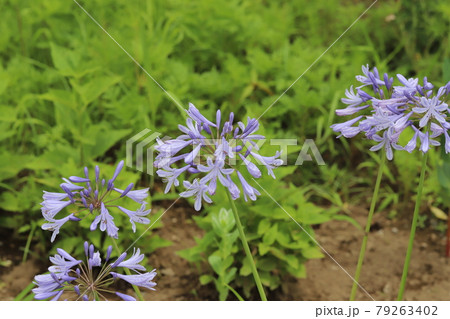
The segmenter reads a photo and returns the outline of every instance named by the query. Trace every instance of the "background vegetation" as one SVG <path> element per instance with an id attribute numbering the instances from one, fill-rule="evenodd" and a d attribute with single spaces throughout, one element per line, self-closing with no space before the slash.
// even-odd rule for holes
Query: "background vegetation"
<path id="1" fill-rule="evenodd" d="M 145 128 L 170 136 L 176 133 L 177 125 L 185 120 L 183 112 L 72 0 L 13 1 L 1 0 L 0 5 L 0 189 L 0 232 L 21 243 L 25 260 L 29 253 L 46 262 L 50 234 L 39 230 L 42 220 L 39 206 L 43 190 L 55 191 L 62 177 L 79 174 L 83 166 L 99 165 L 104 172 L 111 174 L 117 162 L 125 157 L 125 141 Z M 141 1 L 104 0 L 79 2 L 184 108 L 191 101 L 210 118 L 218 107 L 225 114 L 233 110 L 239 119 L 258 116 L 316 60 L 372 2 L 351 0 L 320 1 L 154 0 Z M 290 147 L 290 166 L 279 170 L 277 182 L 265 178 L 262 185 L 312 233 L 312 226 L 334 218 L 352 220 L 347 216 L 349 204 L 368 205 L 378 155 L 367 151 L 372 142 L 357 138 L 350 141 L 336 139 L 329 126 L 338 119 L 334 115 L 346 88 L 351 85 L 363 64 L 375 66 L 382 72 L 418 77 L 426 76 L 437 86 L 449 80 L 449 28 L 450 7 L 446 0 L 426 0 L 401 1 L 387 0 L 376 3 L 261 119 L 262 133 L 269 138 L 296 138 L 300 145 Z M 266 286 L 275 290 L 285 275 L 305 276 L 303 261 L 322 256 L 314 245 L 266 195 L 253 205 L 239 205 Z M 215 282 L 221 298 L 226 298 L 230 286 L 249 297 L 251 290 L 251 275 L 238 248 L 233 221 L 227 221 L 226 203 L 219 199 L 217 205 L 207 207 L 195 220 L 207 233 L 197 247 L 179 254 L 193 262 L 209 259 L 202 278 L 203 283 Z M 409 210 L 419 165 L 419 155 L 397 154 L 388 167 L 381 191 L 382 203 L 380 209 L 395 219 Z M 429 175 L 426 185 L 427 206 L 443 218 L 441 213 L 448 211 L 449 165 L 442 162 L 443 152 L 432 152 Z M 137 182 L 142 187 L 151 184 L 152 202 L 176 198 L 176 192 L 163 196 L 160 182 L 129 168 L 119 183 Z M 327 165 L 319 166 L 313 161 L 296 168 L 292 165 L 306 138 L 314 139 Z M 64 229 L 65 235 L 57 244 L 70 250 L 92 233 L 82 224 Z M 138 244 L 145 253 L 171 243 L 150 233 Z M 445 230 L 445 223 L 437 221 L 426 207 L 422 226 Z M 218 232 L 213 218 L 224 219 L 226 233 Z M 100 237 L 91 239 L 97 247 L 102 241 Z M 152 211 L 154 221 L 162 211 Z M 130 226 L 118 220 L 122 229 Z M 233 259 L 226 260 L 228 249 Z M 122 238 L 127 244 L 134 238 Z M 138 228 L 137 236 L 145 226 Z"/>

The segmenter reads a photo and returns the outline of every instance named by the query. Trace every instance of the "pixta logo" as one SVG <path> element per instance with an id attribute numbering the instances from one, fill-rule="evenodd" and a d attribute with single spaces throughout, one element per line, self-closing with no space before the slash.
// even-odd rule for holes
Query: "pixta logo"
<path id="1" fill-rule="evenodd" d="M 147 174 L 153 175 L 153 170 L 154 148 L 157 144 L 156 139 L 162 135 L 161 133 L 157 132 L 153 132 L 149 129 L 145 129 L 143 130 L 126 141 L 126 167 L 134 167 L 133 163 L 133 159 L 135 159 L 135 167 L 137 171 L 144 172 L 144 164 L 145 162 L 146 170 Z"/>

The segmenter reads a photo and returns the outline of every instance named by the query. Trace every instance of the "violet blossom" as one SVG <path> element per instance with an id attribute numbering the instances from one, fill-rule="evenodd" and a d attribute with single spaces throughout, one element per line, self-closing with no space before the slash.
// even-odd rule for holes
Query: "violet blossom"
<path id="1" fill-rule="evenodd" d="M 445 139 L 444 149 L 446 153 L 450 153 L 450 140 L 448 132 L 450 125 L 448 118 L 450 111 L 447 102 L 450 91 L 450 82 L 438 89 L 435 94 L 433 84 L 425 77 L 421 86 L 417 78 L 407 78 L 400 74 L 396 76 L 401 85 L 393 85 L 394 80 L 385 73 L 382 80 L 376 68 L 371 71 L 367 65 L 362 67 L 363 74 L 355 77 L 362 84 L 354 90 L 352 85 L 345 93 L 346 97 L 341 99 L 348 107 L 335 111 L 338 116 L 356 115 L 357 116 L 342 123 L 333 124 L 331 128 L 336 132 L 340 133 L 339 137 L 351 138 L 363 132 L 365 137 L 378 143 L 369 149 L 374 152 L 383 148 L 388 159 L 392 161 L 394 154 L 393 149 L 411 152 L 417 147 L 425 154 L 431 147 L 441 145 L 434 138 L 444 135 Z M 414 134 L 410 141 L 404 146 L 398 145 L 400 135 L 407 129 L 412 129 Z M 363 91 L 371 88 L 372 92 Z"/>
<path id="2" fill-rule="evenodd" d="M 72 176 L 67 179 L 63 178 L 64 183 L 60 184 L 62 192 L 58 193 L 44 191 L 42 206 L 41 210 L 43 216 L 47 222 L 42 225 L 42 229 L 46 230 L 53 231 L 51 241 L 53 242 L 63 224 L 69 221 L 78 221 L 91 215 L 95 216 L 90 227 L 92 231 L 98 228 L 102 231 L 106 231 L 109 237 L 118 238 L 118 228 L 114 222 L 114 216 L 110 213 L 114 210 L 123 212 L 129 217 L 134 233 L 136 230 L 135 222 L 143 224 L 147 224 L 151 221 L 143 216 L 150 214 L 150 209 L 145 209 L 146 204 L 145 200 L 148 195 L 149 188 L 133 190 L 134 184 L 130 184 L 123 190 L 115 187 L 115 180 L 124 166 L 124 162 L 120 161 L 116 168 L 112 178 L 107 181 L 104 179 L 100 179 L 100 170 L 98 166 L 95 167 L 95 179 L 90 179 L 88 170 L 85 166 L 84 173 L 85 177 Z M 116 205 L 113 202 L 122 198 L 125 196 L 142 205 L 138 210 L 132 211 Z M 70 206 L 75 207 L 75 211 L 64 217 L 60 218 L 56 218 L 62 210 Z"/>
<path id="3" fill-rule="evenodd" d="M 49 299 L 53 301 L 59 300 L 64 295 L 72 300 L 88 301 L 89 300 L 108 300 L 108 297 L 114 294 L 127 302 L 136 300 L 135 298 L 123 293 L 113 291 L 111 286 L 117 280 L 123 280 L 133 285 L 153 290 L 156 284 L 153 280 L 156 275 L 156 271 L 154 268 L 151 272 L 147 272 L 144 266 L 140 265 L 144 258 L 139 249 L 134 250 L 133 254 L 128 260 L 126 253 L 121 254 L 113 263 L 109 262 L 112 250 L 112 246 L 108 247 L 104 261 L 102 261 L 99 251 L 95 252 L 94 246 L 84 242 L 84 248 L 86 261 L 76 259 L 62 249 L 57 248 L 57 254 L 49 259 L 53 265 L 48 268 L 49 273 L 35 276 L 34 283 L 37 287 L 31 290 L 35 295 L 35 299 L 40 300 Z M 116 271 L 126 268 L 134 273 L 130 275 L 122 275 Z"/>
<path id="4" fill-rule="evenodd" d="M 259 192 L 249 184 L 242 174 L 245 169 L 253 178 L 259 178 L 263 175 L 257 165 L 261 165 L 266 168 L 267 174 L 275 178 L 273 170 L 283 164 L 278 151 L 274 156 L 261 156 L 258 142 L 266 138 L 257 134 L 259 123 L 257 119 L 248 118 L 247 123 L 239 122 L 235 123 L 232 111 L 222 125 L 222 112 L 217 110 L 215 123 L 207 119 L 192 103 L 188 105 L 186 125 L 178 125 L 179 129 L 183 134 L 175 138 L 163 141 L 159 140 L 156 149 L 158 153 L 154 165 L 158 168 L 157 173 L 167 184 L 165 190 L 166 194 L 172 186 L 178 186 L 180 183 L 179 179 L 186 173 L 198 175 L 192 182 L 183 179 L 183 186 L 187 189 L 179 195 L 185 197 L 195 197 L 194 209 L 200 210 L 203 201 L 210 203 L 213 201 L 209 196 L 215 195 L 219 183 L 229 191 L 233 199 L 239 198 L 241 192 L 238 185 L 240 185 L 245 199 L 255 200 Z M 174 167 L 178 163 L 181 167 Z"/>

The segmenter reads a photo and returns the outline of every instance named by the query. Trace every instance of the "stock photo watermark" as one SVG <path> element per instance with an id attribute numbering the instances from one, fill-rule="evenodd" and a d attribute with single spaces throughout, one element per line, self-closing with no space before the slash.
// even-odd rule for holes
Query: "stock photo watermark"
<path id="1" fill-rule="evenodd" d="M 160 168 L 165 165 L 162 162 L 155 164 L 155 148 L 171 138 L 167 136 L 161 137 L 162 133 L 148 129 L 144 129 L 126 141 L 126 167 L 135 168 L 137 171 L 144 172 L 149 175 L 154 175 L 155 168 Z M 287 138 L 281 139 L 261 139 L 256 142 L 246 144 L 247 148 L 253 152 L 258 151 L 262 145 L 267 143 L 272 146 L 279 146 L 280 166 L 292 166 L 290 165 L 300 166 L 307 162 L 313 162 L 319 165 L 326 165 L 320 152 L 316 144 L 313 139 L 307 139 L 302 142 L 295 138 Z M 195 154 L 192 160 L 193 164 L 200 164 L 204 162 L 206 158 L 215 156 L 209 150 L 208 145 L 215 145 L 218 141 L 211 139 L 203 139 L 198 141 L 198 144 L 191 147 Z M 240 158 L 238 157 L 232 157 L 227 160 L 227 164 L 232 165 L 236 165 Z M 289 147 L 302 145 L 300 151 L 296 154 L 291 153 Z M 235 140 L 230 140 L 229 144 L 232 149 L 238 147 Z M 195 146 L 204 145 L 204 151 L 195 151 Z M 256 159 L 255 159 L 255 165 L 264 165 Z"/>

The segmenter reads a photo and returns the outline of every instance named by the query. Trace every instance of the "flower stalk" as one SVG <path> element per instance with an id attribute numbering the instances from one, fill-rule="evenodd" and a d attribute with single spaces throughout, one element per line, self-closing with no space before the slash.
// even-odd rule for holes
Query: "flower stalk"
<path id="1" fill-rule="evenodd" d="M 363 263 L 367 245 L 368 238 L 375 208 L 377 202 L 380 185 L 385 165 L 386 160 L 386 156 L 383 154 L 381 154 L 381 162 L 379 167 L 375 186 L 372 198 L 368 216 L 365 228 L 364 235 L 362 242 L 359 256 L 353 284 L 350 297 L 350 301 L 354 301 L 356 296 L 357 289 Z"/>
<path id="2" fill-rule="evenodd" d="M 419 211 L 421 203 L 423 187 L 427 165 L 428 153 L 424 153 L 422 160 L 422 164 L 420 177 L 415 206 L 410 234 L 408 246 L 404 264 L 404 266 L 400 286 L 397 299 L 399 301 L 403 301 L 403 296 L 405 289 L 408 271 L 411 258 L 414 240 L 419 214 Z"/>
<path id="3" fill-rule="evenodd" d="M 234 202 L 231 197 L 230 193 L 227 190 L 227 196 L 229 200 L 234 216 L 239 233 L 239 234 L 245 253 L 250 264 L 253 275 L 260 297 L 262 301 L 268 301 L 264 291 L 259 275 L 248 244 L 238 213 L 236 206 Z"/>

